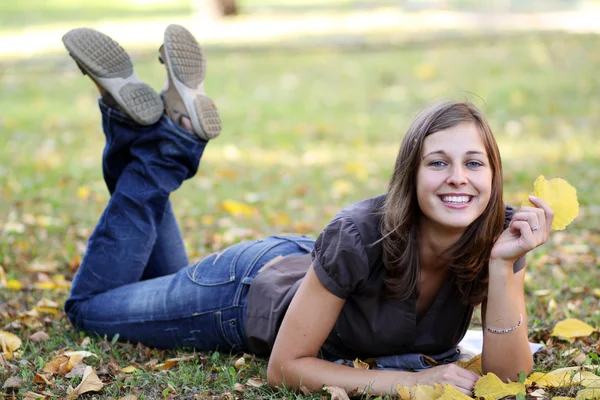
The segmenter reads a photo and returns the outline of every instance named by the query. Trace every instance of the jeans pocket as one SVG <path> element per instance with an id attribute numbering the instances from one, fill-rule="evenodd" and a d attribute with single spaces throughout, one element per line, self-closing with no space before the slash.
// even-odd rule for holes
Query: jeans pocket
<path id="1" fill-rule="evenodd" d="M 236 266 L 241 255 L 248 248 L 256 242 L 243 242 L 225 249 L 220 252 L 211 254 L 200 261 L 187 270 L 188 277 L 197 284 L 205 286 L 217 286 L 235 282 L 236 278 Z"/>

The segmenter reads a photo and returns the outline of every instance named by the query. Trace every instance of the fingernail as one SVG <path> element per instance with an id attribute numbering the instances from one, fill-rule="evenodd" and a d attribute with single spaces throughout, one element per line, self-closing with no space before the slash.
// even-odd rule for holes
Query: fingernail
<path id="1" fill-rule="evenodd" d="M 532 195 L 530 195 L 527 197 L 531 200 L 537 200 L 538 198 Z"/>

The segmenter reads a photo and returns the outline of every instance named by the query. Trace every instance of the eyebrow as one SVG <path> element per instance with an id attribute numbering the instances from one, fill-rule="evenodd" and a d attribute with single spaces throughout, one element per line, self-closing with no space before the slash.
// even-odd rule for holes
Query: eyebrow
<path id="1" fill-rule="evenodd" d="M 438 150 L 429 153 L 422 157 L 422 159 L 423 159 L 433 154 L 438 154 L 447 155 L 447 153 L 443 150 Z M 474 150 L 470 150 L 466 152 L 466 155 L 478 154 L 487 156 L 485 152 Z"/>

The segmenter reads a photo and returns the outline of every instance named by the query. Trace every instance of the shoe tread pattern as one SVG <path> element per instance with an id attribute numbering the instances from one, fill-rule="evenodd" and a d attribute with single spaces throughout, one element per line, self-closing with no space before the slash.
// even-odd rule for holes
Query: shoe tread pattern
<path id="1" fill-rule="evenodd" d="M 194 105 L 200 121 L 203 130 L 208 139 L 212 139 L 219 135 L 221 128 L 221 120 L 217 109 L 213 101 L 208 96 L 198 95 L 194 101 Z"/>
<path id="2" fill-rule="evenodd" d="M 133 66 L 128 55 L 122 47 L 114 40 L 100 32 L 87 28 L 78 28 L 69 32 L 64 38 L 64 42 L 67 48 L 80 64 L 95 76 L 103 78 L 128 78 L 133 72 Z"/>
<path id="3" fill-rule="evenodd" d="M 164 107 L 163 103 L 160 97 L 150 86 L 144 83 L 127 83 L 119 92 L 119 93 L 130 116 L 143 125 L 149 125 L 155 123 L 162 116 Z"/>
<path id="4" fill-rule="evenodd" d="M 205 59 L 201 48 L 195 39 L 185 28 L 175 25 L 171 25 L 167 30 L 165 34 L 165 42 L 171 65 L 171 69 L 176 78 L 186 86 L 195 90 L 201 84 L 204 79 L 206 67 L 205 63 Z"/>

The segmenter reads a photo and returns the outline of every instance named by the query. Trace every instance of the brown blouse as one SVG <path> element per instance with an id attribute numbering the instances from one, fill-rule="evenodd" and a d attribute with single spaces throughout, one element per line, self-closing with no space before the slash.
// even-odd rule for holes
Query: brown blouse
<path id="1" fill-rule="evenodd" d="M 329 359 L 347 359 L 375 357 L 408 353 L 439 354 L 457 345 L 467 331 L 472 315 L 473 307 L 461 303 L 459 293 L 449 279 L 445 282 L 428 310 L 418 322 L 416 312 L 416 296 L 405 301 L 384 299 L 381 295 L 385 270 L 382 260 L 381 234 L 379 230 L 380 212 L 385 195 L 359 202 L 341 211 L 327 226 L 318 238 L 311 254 L 285 257 L 262 270 L 252 283 L 249 291 L 246 329 L 248 349 L 258 355 L 267 355 L 271 352 L 279 326 L 290 303 L 308 269 L 312 264 L 318 278 L 330 292 L 346 301 L 333 329 L 322 347 L 322 357 Z M 505 224 L 507 226 L 515 210 L 507 205 Z M 515 273 L 524 267 L 526 261 L 522 257 L 514 265 Z"/>

